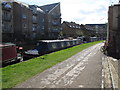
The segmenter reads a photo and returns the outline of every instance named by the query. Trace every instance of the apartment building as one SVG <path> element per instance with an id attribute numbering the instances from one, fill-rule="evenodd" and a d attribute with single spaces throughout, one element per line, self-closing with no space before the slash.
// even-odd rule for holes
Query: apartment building
<path id="1" fill-rule="evenodd" d="M 87 37 L 85 38 L 95 37 L 96 33 L 93 29 L 92 31 L 92 28 L 85 27 L 87 26 L 82 24 L 81 23 L 81 28 L 83 31 L 83 36 Z"/>
<path id="2" fill-rule="evenodd" d="M 13 7 L 11 6 L 13 6 L 11 2 L 3 2 L 1 3 L 2 7 L 2 20 L 1 18 L 2 24 L 2 37 L 3 41 L 8 42 L 12 40 L 13 38 L 13 32 L 14 34 L 13 25 L 13 16 L 12 18 L 13 12 Z"/>
<path id="3" fill-rule="evenodd" d="M 76 38 L 83 35 L 83 33 L 81 29 L 81 26 L 80 25 L 75 23 L 76 22 L 70 22 L 64 21 L 62 24 L 62 30 L 63 28 L 62 33 L 64 38 L 71 37 Z"/>
<path id="4" fill-rule="evenodd" d="M 0 42 L 2 42 L 2 3 L 1 5 L 2 1 L 0 1 Z"/>
<path id="5" fill-rule="evenodd" d="M 30 38 L 30 32 L 32 28 L 32 13 L 29 7 L 30 6 L 24 3 L 18 2 L 13 2 L 13 20 L 14 24 L 13 22 L 14 28 L 14 40 L 17 41 L 23 41 Z"/>
<path id="6" fill-rule="evenodd" d="M 120 58 L 120 4 L 116 4 L 114 5 L 109 7 L 108 16 L 108 37 L 107 35 L 108 46 L 107 51 L 108 49 L 108 54 L 114 57 L 119 58 Z"/>
<path id="7" fill-rule="evenodd" d="M 80 37 L 86 37 L 84 38 L 94 37 L 95 35 L 95 31 L 91 30 L 93 28 L 87 28 L 86 25 L 81 24 L 81 25 L 78 24 L 74 22 L 70 22 L 64 21 L 62 24 L 62 28 L 63 28 L 62 32 L 64 37 L 66 38 L 67 37 L 71 37 L 75 38 Z"/>
<path id="8" fill-rule="evenodd" d="M 32 25 L 31 38 L 34 39 L 45 39 L 45 13 L 41 8 L 40 10 L 39 6 L 35 5 L 29 5 L 29 6 L 32 11 Z"/>
<path id="9" fill-rule="evenodd" d="M 2 18 L 2 34 L 3 40 L 1 41 L 5 42 L 22 43 L 30 41 L 34 41 L 42 39 L 58 39 L 60 35 L 61 29 L 62 31 L 61 24 L 61 18 L 60 7 L 60 3 L 56 3 L 42 6 L 33 5 L 29 5 L 25 3 L 13 0 L 6 1 L 2 0 Z"/>
<path id="10" fill-rule="evenodd" d="M 92 34 L 91 32 L 91 35 L 99 37 L 102 39 L 106 39 L 107 33 L 107 24 L 87 24 L 85 25 L 86 29 L 90 30 L 92 32 L 93 31 L 95 33 Z"/>
<path id="11" fill-rule="evenodd" d="M 55 4 L 51 4 L 42 6 L 39 7 L 45 12 L 45 31 L 46 39 L 58 39 L 60 35 L 61 29 L 62 31 L 61 24 L 61 16 L 60 7 L 60 3 L 53 3 Z"/>

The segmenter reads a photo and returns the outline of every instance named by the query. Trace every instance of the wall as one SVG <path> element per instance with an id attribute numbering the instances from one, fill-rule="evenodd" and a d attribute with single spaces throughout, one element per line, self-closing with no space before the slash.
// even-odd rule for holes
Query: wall
<path id="1" fill-rule="evenodd" d="M 52 39 L 58 39 L 59 33 L 60 35 L 61 21 L 61 17 L 60 8 L 60 4 L 56 5 L 46 16 L 48 17 L 46 17 L 47 21 L 46 19 L 47 25 L 46 23 L 47 27 L 46 25 L 48 33 L 49 37 L 47 38 Z M 53 24 L 54 22 L 58 24 L 54 25 Z"/>
<path id="2" fill-rule="evenodd" d="M 109 55 L 115 57 L 116 58 L 120 58 L 120 4 L 112 6 L 109 7 L 108 18 L 108 25 L 109 23 L 108 31 L 109 29 L 108 34 L 108 46 L 107 50 Z"/>
<path id="3" fill-rule="evenodd" d="M 0 0 L 0 42 L 2 42 L 2 8 L 1 4 L 2 2 Z"/>

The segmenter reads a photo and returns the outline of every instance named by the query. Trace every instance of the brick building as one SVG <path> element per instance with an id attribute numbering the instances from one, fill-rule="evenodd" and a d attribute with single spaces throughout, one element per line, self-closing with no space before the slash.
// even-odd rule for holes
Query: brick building
<path id="1" fill-rule="evenodd" d="M 114 57 L 119 58 L 120 58 L 120 4 L 117 4 L 109 7 L 108 18 L 108 33 L 107 40 L 108 46 L 107 51 L 108 49 L 108 54 Z"/>
<path id="2" fill-rule="evenodd" d="M 32 30 L 30 32 L 31 39 L 45 39 L 45 12 L 38 7 L 40 6 L 34 5 L 29 5 L 29 6 L 32 11 Z"/>
<path id="3" fill-rule="evenodd" d="M 53 3 L 55 4 L 51 4 L 42 6 L 39 7 L 45 12 L 45 31 L 46 39 L 58 39 L 61 31 L 61 16 L 60 7 L 60 3 Z"/>
<path id="4" fill-rule="evenodd" d="M 2 32 L 3 42 L 12 42 L 14 43 L 19 42 L 23 42 L 31 40 L 48 39 L 58 39 L 60 35 L 61 30 L 61 18 L 60 7 L 60 3 L 56 3 L 42 6 L 33 5 L 29 5 L 18 1 L 10 0 L 6 1 L 2 0 L 2 18 L 1 17 L 2 23 Z"/>
<path id="5" fill-rule="evenodd" d="M 87 38 L 94 37 L 96 34 L 94 30 L 91 29 L 94 29 L 89 27 L 91 26 L 87 27 L 87 25 L 80 24 L 82 25 L 77 24 L 74 22 L 68 22 L 64 21 L 62 24 L 63 31 L 62 31 L 64 38 L 69 37 L 77 38 L 78 37 L 83 37 Z"/>
<path id="6" fill-rule="evenodd" d="M 2 23 L 2 37 L 3 41 L 4 41 L 8 42 L 12 40 L 14 31 L 13 28 L 13 18 L 12 20 L 13 16 L 12 18 L 13 13 L 13 9 L 12 4 L 11 2 L 3 2 L 1 3 L 2 7 L 2 21 L 1 19 Z"/>
<path id="7" fill-rule="evenodd" d="M 85 25 L 86 29 L 87 29 L 91 31 L 91 35 L 93 36 L 100 37 L 102 39 L 106 39 L 107 33 L 107 24 L 87 24 Z M 92 34 L 92 32 L 93 32 L 93 33 Z"/>
<path id="8" fill-rule="evenodd" d="M 71 37 L 76 38 L 83 35 L 83 33 L 81 29 L 81 26 L 80 25 L 75 23 L 76 22 L 70 22 L 64 21 L 62 24 L 62 30 L 63 28 L 62 33 L 64 38 Z"/>
<path id="9" fill-rule="evenodd" d="M 2 4 L 1 6 L 2 1 L 0 1 L 0 42 L 2 42 Z"/>
<path id="10" fill-rule="evenodd" d="M 25 42 L 23 41 L 30 38 L 30 32 L 32 28 L 32 13 L 29 7 L 30 6 L 24 3 L 18 2 L 13 2 L 13 21 L 14 35 L 14 40 L 16 41 L 20 41 Z"/>

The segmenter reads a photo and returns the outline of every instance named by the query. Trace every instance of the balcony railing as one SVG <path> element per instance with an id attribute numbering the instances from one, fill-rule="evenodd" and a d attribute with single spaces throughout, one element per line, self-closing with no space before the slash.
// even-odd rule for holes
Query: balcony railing
<path id="1" fill-rule="evenodd" d="M 12 33 L 13 32 L 12 27 L 11 25 L 6 24 L 5 26 L 5 23 L 2 27 L 2 33 Z"/>
<path id="2" fill-rule="evenodd" d="M 2 9 L 10 11 L 12 8 L 13 7 L 9 4 L 5 2 L 3 2 L 2 5 Z"/>
<path id="3" fill-rule="evenodd" d="M 35 31 L 33 32 L 37 31 L 38 28 L 37 25 L 33 24 L 32 29 L 32 31 Z"/>
<path id="4" fill-rule="evenodd" d="M 52 22 L 53 27 L 54 26 L 58 26 L 62 24 L 59 22 Z"/>
<path id="5" fill-rule="evenodd" d="M 32 19 L 33 23 L 35 23 L 36 25 L 37 21 L 37 17 L 35 16 L 34 15 Z"/>
<path id="6" fill-rule="evenodd" d="M 6 15 L 8 16 L 3 16 L 3 20 L 7 21 L 11 21 L 12 17 L 11 15 Z"/>
<path id="7" fill-rule="evenodd" d="M 60 29 L 58 28 L 54 29 L 52 29 L 52 32 L 60 32 Z"/>
<path id="8" fill-rule="evenodd" d="M 37 20 L 33 20 L 33 23 L 36 24 L 37 24 Z"/>

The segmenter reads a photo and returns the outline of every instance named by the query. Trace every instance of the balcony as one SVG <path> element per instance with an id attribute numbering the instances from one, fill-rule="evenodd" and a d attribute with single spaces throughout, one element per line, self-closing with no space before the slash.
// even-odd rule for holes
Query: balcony
<path id="1" fill-rule="evenodd" d="M 38 27 L 36 27 L 38 26 L 33 24 L 32 29 L 33 32 L 36 32 Z"/>
<path id="2" fill-rule="evenodd" d="M 57 22 L 52 22 L 53 27 L 54 26 L 58 26 L 62 24 L 61 23 L 56 21 Z"/>
<path id="3" fill-rule="evenodd" d="M 12 33 L 13 32 L 12 27 L 12 25 L 7 24 L 3 24 L 2 27 L 2 33 Z"/>
<path id="4" fill-rule="evenodd" d="M 37 17 L 35 16 L 33 16 L 32 20 L 34 24 L 37 24 Z"/>
<path id="5" fill-rule="evenodd" d="M 8 16 L 3 16 L 3 20 L 7 21 L 11 21 L 12 17 L 11 15 L 6 15 Z"/>
<path id="6" fill-rule="evenodd" d="M 37 20 L 33 20 L 33 24 L 37 24 Z"/>
<path id="7" fill-rule="evenodd" d="M 54 28 L 56 29 L 52 29 L 52 32 L 60 32 L 60 29 L 58 28 Z"/>
<path id="8" fill-rule="evenodd" d="M 2 5 L 2 9 L 5 10 L 9 11 L 13 8 L 12 7 L 9 3 L 5 2 L 3 2 Z"/>

